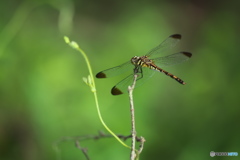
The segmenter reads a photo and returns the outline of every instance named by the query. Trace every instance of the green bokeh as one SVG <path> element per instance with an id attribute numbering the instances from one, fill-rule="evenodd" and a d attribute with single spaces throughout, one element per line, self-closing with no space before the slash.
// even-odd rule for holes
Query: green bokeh
<path id="1" fill-rule="evenodd" d="M 1 14 L 0 19 L 0 145 L 0 159 L 5 160 L 80 159 L 85 159 L 80 150 L 75 147 L 75 142 L 71 140 L 58 143 L 59 152 L 53 149 L 53 144 L 63 137 L 67 137 L 98 134 L 99 130 L 105 131 L 98 118 L 93 96 L 88 87 L 81 79 L 89 74 L 85 62 L 80 54 L 65 44 L 62 36 L 66 35 L 79 44 L 89 57 L 94 74 L 102 70 L 121 64 L 136 55 L 143 55 L 161 42 L 171 34 L 178 33 L 183 35 L 182 41 L 170 52 L 187 51 L 194 53 L 192 58 L 186 63 L 164 69 L 183 79 L 187 83 L 184 87 L 163 74 L 157 74 L 145 84 L 134 91 L 137 134 L 146 138 L 146 143 L 140 159 L 167 159 L 171 160 L 202 159 L 213 159 L 209 156 L 210 151 L 223 152 L 240 152 L 240 130 L 238 125 L 240 108 L 239 93 L 240 74 L 238 70 L 240 54 L 239 40 L 239 17 L 240 13 L 237 2 L 201 1 L 155 1 L 138 2 L 120 1 L 41 1 L 0 1 Z M 96 82 L 100 105 L 103 117 L 108 126 L 116 133 L 126 135 L 130 134 L 130 119 L 128 95 L 113 96 L 109 93 L 111 88 L 125 76 L 118 76 L 107 79 L 97 79 Z M 129 159 L 130 151 L 111 138 L 96 140 L 89 140 L 81 143 L 83 147 L 87 147 L 91 159 Z M 230 157 L 221 157 L 222 160 Z"/>

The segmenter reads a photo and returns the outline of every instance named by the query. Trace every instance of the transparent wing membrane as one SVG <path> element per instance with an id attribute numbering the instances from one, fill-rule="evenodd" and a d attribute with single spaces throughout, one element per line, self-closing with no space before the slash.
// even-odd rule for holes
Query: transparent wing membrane
<path id="1" fill-rule="evenodd" d="M 134 74 L 132 74 L 128 76 L 121 81 L 112 88 L 111 93 L 114 95 L 118 95 L 123 94 L 128 92 L 128 86 L 132 85 L 134 77 Z M 144 67 L 142 67 L 142 71 L 141 73 L 137 73 L 138 75 L 137 81 L 135 87 L 136 88 L 140 86 L 145 83 L 148 79 L 152 77 L 155 72 L 155 71 L 152 70 L 148 68 Z"/>
<path id="2" fill-rule="evenodd" d="M 155 65 L 159 66 L 157 67 L 162 67 L 174 65 L 182 63 L 187 60 L 192 56 L 192 54 L 188 52 L 178 52 L 180 53 L 176 53 L 168 56 L 162 57 L 157 58 L 153 59 Z"/>
<path id="3" fill-rule="evenodd" d="M 96 77 L 99 78 L 107 78 L 111 77 L 116 76 L 123 73 L 128 71 L 132 71 L 134 67 L 131 63 L 130 61 L 127 62 L 121 65 L 105 70 L 98 73 L 97 73 Z"/>
<path id="4" fill-rule="evenodd" d="M 170 36 L 159 45 L 151 50 L 145 55 L 149 57 L 152 56 L 158 56 L 165 51 L 174 47 L 181 39 L 181 35 L 179 34 L 175 34 Z"/>

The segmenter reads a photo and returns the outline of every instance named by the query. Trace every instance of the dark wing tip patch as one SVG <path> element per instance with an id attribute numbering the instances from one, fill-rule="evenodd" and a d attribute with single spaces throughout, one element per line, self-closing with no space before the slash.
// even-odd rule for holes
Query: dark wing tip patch
<path id="1" fill-rule="evenodd" d="M 106 78 L 106 74 L 102 73 L 104 72 L 101 72 L 97 73 L 96 77 L 99 78 Z"/>
<path id="2" fill-rule="evenodd" d="M 111 94 L 114 95 L 118 95 L 123 94 L 123 92 L 114 86 L 111 91 Z"/>
<path id="3" fill-rule="evenodd" d="M 177 39 L 181 39 L 182 36 L 179 34 L 174 34 L 169 37 L 171 37 Z"/>
<path id="4" fill-rule="evenodd" d="M 190 58 L 192 55 L 192 53 L 188 52 L 183 52 L 184 55 Z"/>

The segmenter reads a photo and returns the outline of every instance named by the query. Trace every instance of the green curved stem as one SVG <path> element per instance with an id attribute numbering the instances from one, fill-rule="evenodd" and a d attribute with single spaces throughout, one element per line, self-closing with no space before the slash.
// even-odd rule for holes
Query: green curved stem
<path id="1" fill-rule="evenodd" d="M 95 84 L 93 75 L 90 63 L 87 56 L 83 50 L 79 47 L 77 43 L 73 41 L 71 43 L 69 39 L 69 38 L 65 36 L 64 38 L 66 43 L 70 45 L 72 47 L 80 52 L 83 56 L 87 64 L 88 69 L 90 74 L 90 77 L 87 79 L 88 78 L 84 78 L 85 83 L 90 86 L 92 92 L 93 92 L 96 105 L 98 116 L 102 124 L 107 131 L 119 142 L 124 146 L 130 149 L 131 149 L 131 147 L 124 143 L 111 129 L 107 126 L 102 117 L 99 106 L 97 94 Z"/>

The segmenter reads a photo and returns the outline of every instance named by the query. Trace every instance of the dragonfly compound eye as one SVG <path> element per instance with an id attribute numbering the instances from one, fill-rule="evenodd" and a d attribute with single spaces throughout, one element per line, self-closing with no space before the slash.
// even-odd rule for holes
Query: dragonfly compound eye
<path id="1" fill-rule="evenodd" d="M 136 65 L 139 60 L 139 57 L 135 56 L 131 59 L 131 63 L 135 65 L 135 63 Z"/>

